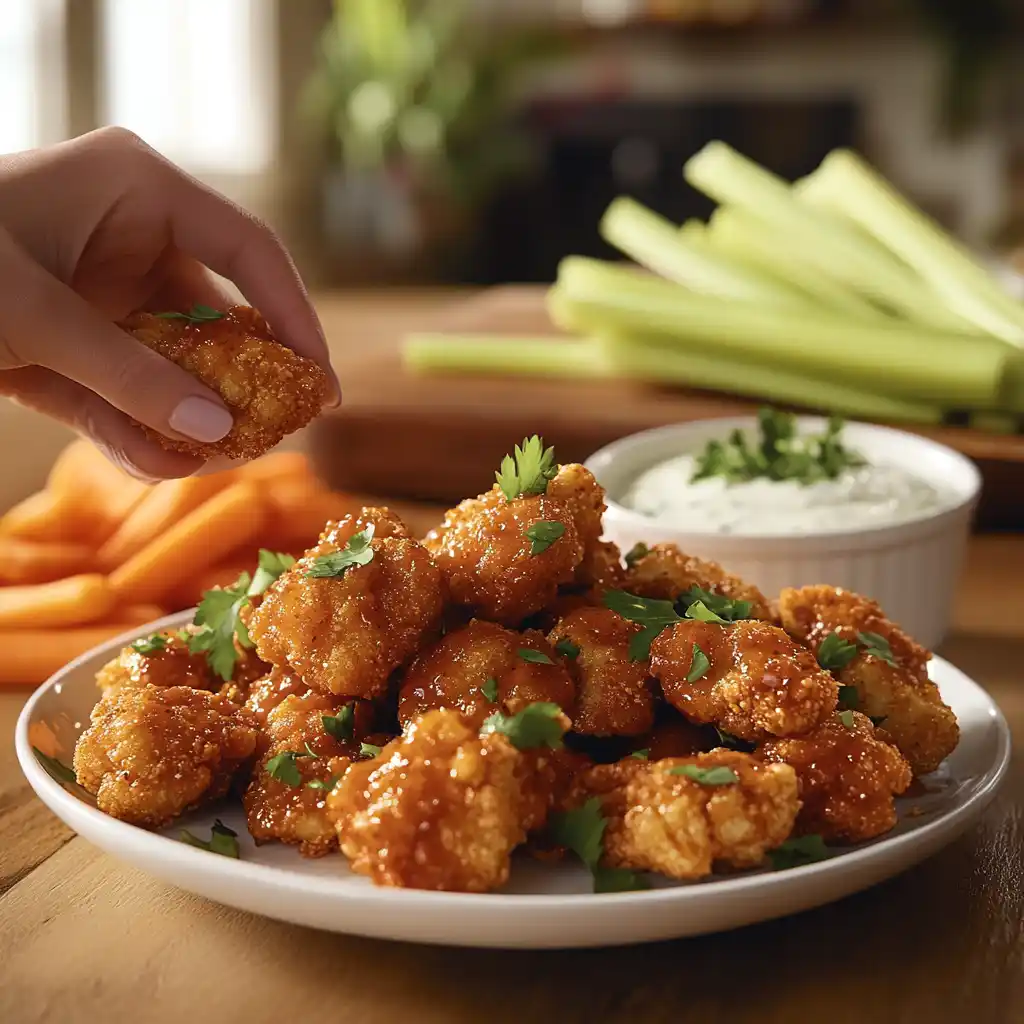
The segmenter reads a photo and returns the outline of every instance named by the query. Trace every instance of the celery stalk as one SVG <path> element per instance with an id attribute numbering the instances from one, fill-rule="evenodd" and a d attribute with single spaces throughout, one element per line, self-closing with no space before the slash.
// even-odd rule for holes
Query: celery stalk
<path id="1" fill-rule="evenodd" d="M 777 232 L 771 225 L 745 210 L 731 206 L 718 207 L 710 220 L 706 234 L 709 243 L 724 254 L 774 273 L 817 298 L 821 303 L 845 314 L 869 321 L 888 321 L 893 319 L 857 292 L 840 283 L 820 270 L 816 262 L 789 244 L 786 245 L 785 259 L 780 258 Z"/>
<path id="2" fill-rule="evenodd" d="M 601 221 L 599 231 L 604 240 L 655 273 L 699 292 L 784 308 L 801 309 L 817 305 L 809 295 L 799 292 L 780 281 L 753 268 L 739 264 L 711 248 L 690 229 L 686 233 L 669 221 L 631 198 L 623 196 L 613 200 Z"/>
<path id="3" fill-rule="evenodd" d="M 414 373 L 440 373 L 517 374 L 565 378 L 604 377 L 614 374 L 597 348 L 588 342 L 560 337 L 523 337 L 499 335 L 416 333 L 404 337 L 402 347 L 403 366 Z"/>
<path id="4" fill-rule="evenodd" d="M 611 332 L 659 337 L 689 351 L 707 351 L 711 345 L 719 352 L 811 376 L 817 376 L 950 407 L 990 408 L 998 405 L 1003 374 L 1013 350 L 997 340 L 980 337 L 970 339 L 898 325 L 852 323 L 823 311 L 802 311 L 798 314 L 696 295 L 668 282 L 641 279 L 619 268 L 593 260 L 571 258 L 562 262 L 551 311 L 561 327 L 567 318 L 574 329 L 599 334 Z"/>
<path id="5" fill-rule="evenodd" d="M 853 152 L 838 150 L 827 156 L 818 169 L 801 182 L 798 197 L 815 208 L 822 208 L 848 217 L 865 229 L 913 268 L 930 284 L 941 301 L 958 314 L 986 332 L 1018 346 L 1024 347 L 1024 306 L 1006 292 L 990 273 L 961 245 L 940 228 L 933 220 L 902 197 L 890 184 Z"/>
<path id="6" fill-rule="evenodd" d="M 684 172 L 687 182 L 717 201 L 736 205 L 766 219 L 779 234 L 779 260 L 785 259 L 790 244 L 816 254 L 822 271 L 916 323 L 951 331 L 978 333 L 974 325 L 942 304 L 929 286 L 919 278 L 914 271 L 878 246 L 873 238 L 863 239 L 857 227 L 817 210 L 796 196 L 786 182 L 720 142 L 711 142 L 687 162 Z"/>

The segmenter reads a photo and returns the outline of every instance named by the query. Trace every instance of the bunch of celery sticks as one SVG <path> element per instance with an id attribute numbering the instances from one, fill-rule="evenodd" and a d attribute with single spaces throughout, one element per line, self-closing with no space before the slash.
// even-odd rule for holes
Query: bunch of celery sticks
<path id="1" fill-rule="evenodd" d="M 548 297 L 552 321 L 573 336 L 544 337 L 413 335 L 404 340 L 404 361 L 414 372 L 462 372 L 564 377 L 619 377 L 720 391 L 865 418 L 925 423 L 941 421 L 952 412 L 969 413 L 972 426 L 1011 431 L 1024 410 L 1024 309 L 973 255 L 906 200 L 860 158 L 849 151 L 833 151 L 811 175 L 791 185 L 720 142 L 712 142 L 690 159 L 683 171 L 687 181 L 719 204 L 710 221 L 675 225 L 630 198 L 615 199 L 600 224 L 601 236 L 637 265 L 568 256 Z"/>

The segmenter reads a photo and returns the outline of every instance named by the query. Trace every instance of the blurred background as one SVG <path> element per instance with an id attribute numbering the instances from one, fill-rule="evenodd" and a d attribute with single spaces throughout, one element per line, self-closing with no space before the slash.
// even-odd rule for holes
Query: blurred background
<path id="1" fill-rule="evenodd" d="M 335 0 L 3 0 L 0 26 L 0 152 L 34 147 L 113 122 L 130 127 L 166 155 L 271 220 L 291 245 L 306 277 L 316 286 L 552 280 L 558 259 L 568 253 L 608 255 L 596 231 L 601 212 L 616 194 L 629 193 L 677 221 L 708 213 L 707 202 L 681 182 L 681 162 L 710 138 L 720 138 L 788 178 L 807 173 L 834 146 L 855 145 L 913 199 L 971 243 L 1009 256 L 1024 240 L 1024 8 L 1017 0 Z"/>

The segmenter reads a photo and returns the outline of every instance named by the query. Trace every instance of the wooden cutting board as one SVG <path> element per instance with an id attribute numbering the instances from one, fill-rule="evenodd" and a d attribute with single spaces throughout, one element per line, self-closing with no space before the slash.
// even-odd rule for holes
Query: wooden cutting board
<path id="1" fill-rule="evenodd" d="M 555 446 L 560 461 L 583 461 L 600 446 L 633 432 L 674 422 L 751 414 L 758 402 L 719 394 L 617 381 L 576 381 L 484 376 L 428 376 L 405 373 L 401 363 L 400 342 L 408 330 L 519 334 L 557 334 L 544 311 L 544 289 L 512 286 L 488 290 L 469 297 L 433 294 L 381 296 L 375 305 L 362 300 L 357 315 L 343 297 L 318 303 L 344 390 L 343 406 L 319 419 L 308 431 L 308 444 L 318 471 L 333 488 L 418 501 L 454 502 L 489 487 L 502 456 L 526 435 L 538 433 Z M 963 429 L 945 428 L 920 430 L 976 459 L 986 478 L 986 495 L 979 522 L 987 528 L 1024 529 L 1024 437 L 1008 437 Z"/>

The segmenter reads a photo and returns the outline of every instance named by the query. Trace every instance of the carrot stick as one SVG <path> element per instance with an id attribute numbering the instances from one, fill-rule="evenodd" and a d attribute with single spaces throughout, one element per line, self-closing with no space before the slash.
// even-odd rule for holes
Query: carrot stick
<path id="1" fill-rule="evenodd" d="M 242 479 L 253 482 L 274 482 L 289 478 L 302 478 L 315 479 L 307 456 L 300 452 L 274 452 L 254 461 L 240 466 L 237 471 Z"/>
<path id="2" fill-rule="evenodd" d="M 256 537 L 264 527 L 266 508 L 258 487 L 252 483 L 237 482 L 212 497 L 154 539 L 111 574 L 110 582 L 119 599 L 129 603 L 158 602 L 185 580 L 205 568 L 218 562 L 235 549 Z"/>
<path id="3" fill-rule="evenodd" d="M 0 520 L 0 535 L 23 540 L 66 543 L 82 539 L 94 523 L 91 515 L 83 517 L 72 498 L 65 494 L 58 495 L 45 490 L 30 496 L 9 510 Z"/>
<path id="4" fill-rule="evenodd" d="M 205 477 L 192 477 L 161 482 L 153 487 L 101 547 L 97 556 L 97 564 L 100 569 L 109 572 L 121 565 L 159 537 L 165 531 L 228 485 L 232 479 L 226 474 L 216 474 Z"/>
<path id="5" fill-rule="evenodd" d="M 26 541 L 15 538 L 0 536 L 0 584 L 20 584 L 41 583 L 76 574 L 90 571 L 94 566 L 94 552 L 90 547 L 78 544 Z"/>
<path id="6" fill-rule="evenodd" d="M 18 628 L 43 628 L 84 625 L 98 621 L 111 613 L 115 603 L 115 597 L 106 577 L 98 574 L 83 574 L 48 583 L 0 588 L 0 629 Z"/>
<path id="7" fill-rule="evenodd" d="M 283 480 L 278 485 L 267 487 L 263 493 L 270 508 L 270 515 L 266 533 L 267 546 L 273 546 L 277 550 L 290 551 L 298 548 L 305 549 L 315 544 L 327 521 L 342 518 L 361 507 L 360 503 L 346 495 L 329 491 L 313 480 Z"/>
<path id="8" fill-rule="evenodd" d="M 258 551 L 254 548 L 242 555 L 236 553 L 187 579 L 166 596 L 164 603 L 175 610 L 190 608 L 198 603 L 207 590 L 229 586 L 235 582 L 243 572 L 253 573 L 257 567 Z"/>
<path id="9" fill-rule="evenodd" d="M 135 625 L 143 625 L 165 617 L 169 613 L 165 608 L 155 604 L 140 604 L 115 608 L 112 616 L 127 629 Z"/>
<path id="10" fill-rule="evenodd" d="M 0 686 L 38 685 L 70 661 L 89 650 L 134 627 L 124 623 L 107 623 L 79 628 L 59 629 L 0 630 Z"/>

